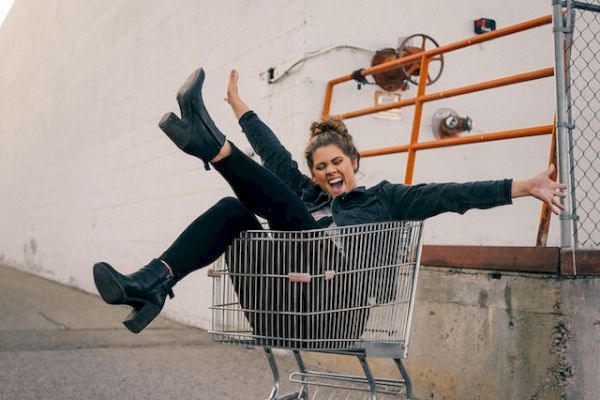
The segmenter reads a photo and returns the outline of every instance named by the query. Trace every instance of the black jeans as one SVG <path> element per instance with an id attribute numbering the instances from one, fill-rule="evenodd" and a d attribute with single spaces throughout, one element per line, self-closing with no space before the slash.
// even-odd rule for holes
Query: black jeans
<path id="1" fill-rule="evenodd" d="M 178 279 L 215 261 L 242 231 L 262 229 L 255 215 L 265 218 L 273 230 L 304 230 L 318 228 L 316 223 L 300 197 L 293 193 L 282 180 L 232 145 L 232 154 L 212 166 L 227 180 L 238 198 L 229 197 L 222 199 L 192 222 L 163 254 L 160 258 L 170 265 Z"/>

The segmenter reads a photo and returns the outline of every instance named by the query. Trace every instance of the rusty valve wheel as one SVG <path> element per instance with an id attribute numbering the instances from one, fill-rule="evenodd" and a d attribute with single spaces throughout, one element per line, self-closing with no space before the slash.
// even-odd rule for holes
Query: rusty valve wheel
<path id="1" fill-rule="evenodd" d="M 401 42 L 398 48 L 398 58 L 420 53 L 439 47 L 438 43 L 431 37 L 421 33 L 408 36 Z M 430 58 L 426 84 L 430 85 L 434 83 L 440 78 L 444 65 L 444 58 L 442 54 Z M 415 85 L 418 85 L 420 70 L 420 59 L 407 64 L 400 65 L 408 81 Z M 420 43 L 420 46 L 411 46 L 413 42 Z"/>

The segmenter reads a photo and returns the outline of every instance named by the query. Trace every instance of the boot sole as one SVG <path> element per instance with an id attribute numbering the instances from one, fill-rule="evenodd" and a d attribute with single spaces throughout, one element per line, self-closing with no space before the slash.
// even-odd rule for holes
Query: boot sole
<path id="1" fill-rule="evenodd" d="M 121 275 L 113 268 L 108 263 L 100 262 L 94 265 L 93 270 L 93 274 L 96 287 L 102 299 L 109 304 L 125 304 L 138 309 L 148 302 L 147 301 L 133 297 L 128 296 L 119 281 Z"/>
<path id="2" fill-rule="evenodd" d="M 196 114 L 207 131 L 214 144 L 219 148 L 224 144 L 225 137 L 218 129 L 207 112 L 202 97 L 202 89 L 205 78 L 205 73 L 203 68 L 199 68 L 188 77 L 179 90 L 177 94 L 177 99 L 183 118 L 184 108 L 187 115 L 191 118 L 191 114 Z M 193 105 L 197 101 L 202 105 L 194 107 Z M 163 119 L 165 123 L 169 121 L 166 115 Z M 223 137 L 218 139 L 217 133 Z"/>
<path id="3" fill-rule="evenodd" d="M 193 111 L 191 106 L 194 97 L 200 97 L 205 75 L 203 68 L 199 68 L 189 76 L 178 91 L 176 97 L 182 114 L 182 118 L 184 118 L 184 112 L 189 119 L 191 116 Z"/>

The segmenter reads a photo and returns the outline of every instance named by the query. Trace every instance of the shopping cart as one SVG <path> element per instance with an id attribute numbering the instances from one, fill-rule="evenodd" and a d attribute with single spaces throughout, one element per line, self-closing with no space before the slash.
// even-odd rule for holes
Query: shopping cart
<path id="1" fill-rule="evenodd" d="M 401 361 L 407 353 L 421 249 L 422 221 L 396 221 L 305 231 L 280 231 L 266 230 L 242 232 L 208 275 L 213 277 L 212 334 L 216 342 L 264 347 L 273 374 L 274 382 L 269 399 L 352 399 L 413 398 L 410 378 Z M 358 357 L 365 376 L 347 375 L 307 369 L 301 355 L 302 350 Z M 298 391 L 279 396 L 279 371 L 272 348 L 288 349 L 293 352 L 299 371 L 290 374 L 290 381 L 298 386 Z M 374 377 L 366 357 L 385 357 L 393 360 L 401 375 L 401 379 L 382 379 Z"/>

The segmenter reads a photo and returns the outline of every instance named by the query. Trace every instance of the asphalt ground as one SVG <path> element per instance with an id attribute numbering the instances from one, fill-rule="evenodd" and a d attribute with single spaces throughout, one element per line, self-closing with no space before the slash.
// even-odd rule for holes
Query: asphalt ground
<path id="1" fill-rule="evenodd" d="M 149 400 L 168 399 L 263 399 L 269 396 L 273 380 L 263 349 L 213 343 L 209 334 L 205 331 L 177 323 L 160 317 L 138 335 L 131 334 L 120 323 L 127 312 L 119 306 L 108 306 L 99 297 L 0 265 L 0 400 L 139 399 Z M 286 377 L 295 362 L 289 353 L 277 354 L 282 370 L 282 376 Z M 284 389 L 290 390 L 289 385 L 284 384 Z"/>

